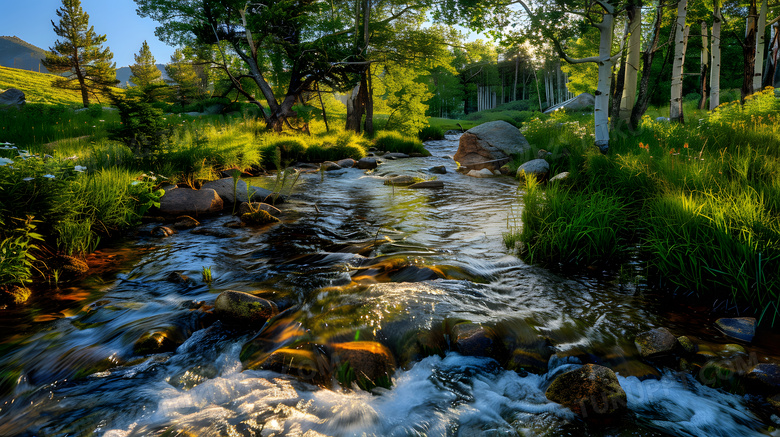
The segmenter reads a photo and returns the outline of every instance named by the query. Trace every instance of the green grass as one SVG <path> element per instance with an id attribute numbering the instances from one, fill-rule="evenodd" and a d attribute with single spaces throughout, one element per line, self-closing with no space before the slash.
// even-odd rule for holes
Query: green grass
<path id="1" fill-rule="evenodd" d="M 410 154 L 413 153 L 418 153 L 428 157 L 430 154 L 424 147 L 419 138 L 406 135 L 392 131 L 381 131 L 374 137 L 374 144 L 377 149 L 389 152 Z"/>
<path id="2" fill-rule="evenodd" d="M 0 67 L 0 89 L 18 88 L 25 93 L 25 98 L 28 103 L 40 103 L 53 105 L 82 106 L 82 97 L 80 91 L 75 91 L 58 88 L 54 88 L 50 85 L 58 76 L 50 74 L 36 72 L 5 67 Z M 100 102 L 95 101 L 94 96 L 90 96 L 90 103 L 100 103 L 107 105 L 108 99 L 104 96 L 100 96 Z M 123 90 L 115 89 L 122 92 Z"/>
<path id="3" fill-rule="evenodd" d="M 366 155 L 368 141 L 360 135 L 350 132 L 334 132 L 309 136 L 267 133 L 260 138 L 260 152 L 263 157 L 263 165 L 271 169 L 277 169 L 280 165 L 284 167 L 295 162 L 312 162 L 335 161 L 347 158 L 360 159 Z M 277 149 L 280 153 L 279 163 L 274 160 Z"/>
<path id="4" fill-rule="evenodd" d="M 743 107 L 735 103 L 724 104 L 712 113 L 690 109 L 688 123 L 683 125 L 655 120 L 648 114 L 637 131 L 616 130 L 612 132 L 609 155 L 603 156 L 592 147 L 592 124 L 584 126 L 577 116 L 556 116 L 558 131 L 549 129 L 553 119 L 532 121 L 523 128 L 531 144 L 570 148 L 572 153 L 568 165 L 572 175 L 565 186 L 553 186 L 545 191 L 530 185 L 524 196 L 523 228 L 509 233 L 506 240 L 509 245 L 518 240 L 523 242 L 524 255 L 534 262 L 584 267 L 593 264 L 620 266 L 611 262 L 632 252 L 646 259 L 651 281 L 665 289 L 691 291 L 704 300 L 726 299 L 743 306 L 750 306 L 763 322 L 774 324 L 780 311 L 780 281 L 775 273 L 780 270 L 780 104 L 770 89 L 751 96 Z M 606 228 L 619 231 L 612 237 Z"/>

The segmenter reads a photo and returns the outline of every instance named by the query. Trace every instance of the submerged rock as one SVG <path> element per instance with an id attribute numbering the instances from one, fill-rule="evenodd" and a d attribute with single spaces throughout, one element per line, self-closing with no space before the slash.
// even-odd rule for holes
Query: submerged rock
<path id="1" fill-rule="evenodd" d="M 480 178 L 492 177 L 496 175 L 491 170 L 487 168 L 484 168 L 480 170 L 470 170 L 467 174 L 468 176 Z"/>
<path id="2" fill-rule="evenodd" d="M 419 181 L 417 178 L 411 176 L 405 175 L 401 175 L 392 177 L 385 179 L 384 184 L 387 185 L 402 186 L 406 186 L 411 185 Z"/>
<path id="3" fill-rule="evenodd" d="M 280 222 L 280 220 L 269 213 L 265 210 L 261 209 L 253 212 L 248 212 L 241 215 L 240 218 L 241 222 L 246 225 L 253 226 L 258 226 L 267 224 Z"/>
<path id="4" fill-rule="evenodd" d="M 195 366 L 184 372 L 176 375 L 167 382 L 175 387 L 184 390 L 189 390 L 207 380 L 215 378 L 220 373 L 214 365 L 208 364 Z"/>
<path id="5" fill-rule="evenodd" d="M 326 161 L 321 164 L 320 169 L 323 171 L 330 171 L 341 170 L 342 168 L 340 165 L 335 162 L 330 161 Z"/>
<path id="6" fill-rule="evenodd" d="M 185 336 L 179 327 L 174 325 L 170 325 L 165 327 L 148 332 L 144 334 L 134 343 L 133 350 L 134 354 L 139 355 L 144 355 L 171 352 L 175 351 L 185 340 Z"/>
<path id="7" fill-rule="evenodd" d="M 408 188 L 415 189 L 429 189 L 444 188 L 444 181 L 432 180 L 430 181 L 424 181 L 412 184 Z"/>
<path id="8" fill-rule="evenodd" d="M 770 395 L 780 393 L 780 365 L 773 363 L 759 363 L 750 369 L 746 376 L 746 383 L 749 388 L 755 392 Z"/>
<path id="9" fill-rule="evenodd" d="M 357 163 L 354 159 L 350 158 L 346 158 L 338 161 L 336 161 L 336 164 L 340 166 L 342 168 L 351 168 L 355 167 Z"/>
<path id="10" fill-rule="evenodd" d="M 458 162 L 464 167 L 473 170 L 478 170 L 486 168 L 492 171 L 498 169 L 510 160 L 511 155 L 520 154 L 531 148 L 529 143 L 516 127 L 504 121 L 495 121 L 485 123 L 470 129 L 459 138 L 459 146 L 454 158 Z"/>
<path id="11" fill-rule="evenodd" d="M 402 159 L 410 158 L 410 155 L 404 153 L 394 152 L 385 153 L 382 157 L 385 159 L 391 160 Z"/>
<path id="12" fill-rule="evenodd" d="M 192 217 L 186 215 L 177 217 L 173 227 L 178 230 L 182 230 L 196 228 L 194 227 L 200 226 L 200 222 Z"/>
<path id="13" fill-rule="evenodd" d="M 243 325 L 247 328 L 260 328 L 265 322 L 269 318 L 277 314 L 278 310 L 274 303 L 265 299 L 254 296 L 248 293 L 238 291 L 228 290 L 221 293 L 217 298 L 214 304 L 214 310 L 217 317 L 225 323 L 232 324 Z"/>
<path id="14" fill-rule="evenodd" d="M 627 397 L 620 385 L 614 372 L 603 366 L 592 364 L 587 364 L 576 370 L 565 373 L 557 377 L 545 392 L 547 398 L 568 408 L 588 422 L 595 423 L 601 423 L 627 410 Z"/>
<path id="15" fill-rule="evenodd" d="M 365 390 L 370 390 L 375 387 L 389 388 L 391 384 L 391 379 L 396 367 L 395 361 L 389 349 L 380 343 L 371 341 L 357 341 L 355 342 L 337 343 L 331 345 L 333 351 L 331 355 L 337 377 L 340 383 L 348 387 L 354 382 L 361 388 Z"/>
<path id="16" fill-rule="evenodd" d="M 635 340 L 635 344 L 640 354 L 643 358 L 651 361 L 669 357 L 678 351 L 679 345 L 677 338 L 667 329 L 662 327 L 647 331 L 638 335 Z"/>
<path id="17" fill-rule="evenodd" d="M 314 349 L 311 350 L 305 349 L 281 348 L 269 355 L 258 367 L 265 370 L 270 370 L 284 374 L 294 376 L 300 380 L 313 384 L 326 386 L 331 379 L 331 370 L 330 365 L 326 357 Z"/>
<path id="18" fill-rule="evenodd" d="M 737 318 L 722 318 L 717 320 L 716 323 L 717 328 L 726 335 L 735 339 L 747 342 L 751 342 L 755 334 L 756 326 L 756 319 L 751 317 L 739 317 Z"/>
<path id="19" fill-rule="evenodd" d="M 158 226 L 153 228 L 149 233 L 154 237 L 162 238 L 167 237 L 173 235 L 177 233 L 177 231 L 169 227 L 165 226 Z"/>
<path id="20" fill-rule="evenodd" d="M 500 358 L 500 345 L 496 338 L 495 334 L 490 328 L 472 323 L 459 323 L 452 327 L 451 334 L 451 340 L 454 349 L 463 355 L 483 357 Z"/>
<path id="21" fill-rule="evenodd" d="M 438 174 L 446 174 L 447 172 L 446 168 L 443 164 L 439 166 L 435 166 L 428 169 L 427 171 L 431 173 Z"/>

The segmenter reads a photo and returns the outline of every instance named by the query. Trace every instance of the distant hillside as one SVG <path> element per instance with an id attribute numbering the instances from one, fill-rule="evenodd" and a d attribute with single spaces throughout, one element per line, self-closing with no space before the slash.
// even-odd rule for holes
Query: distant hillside
<path id="1" fill-rule="evenodd" d="M 28 103 L 41 103 L 71 105 L 82 105 L 81 93 L 52 87 L 51 82 L 58 77 L 53 75 L 18 69 L 8 68 L 0 66 L 0 90 L 15 88 L 22 90 Z M 101 102 L 104 106 L 108 106 L 108 99 L 101 96 Z M 89 99 L 93 103 L 97 103 L 93 96 Z"/>
<path id="2" fill-rule="evenodd" d="M 47 73 L 49 71 L 39 62 L 46 57 L 46 51 L 28 43 L 15 36 L 0 36 L 0 66 L 25 70 Z"/>
<path id="3" fill-rule="evenodd" d="M 133 85 L 130 81 L 130 77 L 132 73 L 129 67 L 122 67 L 117 69 L 117 74 L 116 78 L 120 81 L 118 86 L 126 89 L 128 82 Z M 165 70 L 165 64 L 156 64 L 157 68 L 162 72 L 162 76 L 164 80 L 170 79 Z"/>

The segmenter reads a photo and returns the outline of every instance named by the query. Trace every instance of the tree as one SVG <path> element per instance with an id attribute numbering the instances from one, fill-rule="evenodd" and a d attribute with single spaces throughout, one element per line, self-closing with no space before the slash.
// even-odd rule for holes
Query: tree
<path id="1" fill-rule="evenodd" d="M 83 104 L 85 107 L 89 106 L 90 93 L 97 98 L 97 91 L 105 92 L 109 86 L 115 86 L 118 82 L 116 78 L 116 64 L 112 63 L 113 55 L 108 47 L 101 47 L 106 41 L 106 35 L 96 35 L 93 26 L 89 26 L 89 15 L 82 10 L 80 0 L 62 0 L 63 6 L 55 12 L 60 19 L 59 24 L 52 23 L 55 32 L 62 40 L 58 39 L 47 54 L 43 64 L 51 73 L 69 73 L 51 83 L 56 87 L 81 91 Z"/>
<path id="2" fill-rule="evenodd" d="M 679 0 L 677 8 L 677 20 L 675 26 L 675 47 L 672 76 L 670 107 L 670 120 L 682 123 L 684 122 L 683 105 L 683 76 L 685 56 L 686 52 L 690 27 L 685 24 L 688 4 L 688 0 Z"/>
<path id="3" fill-rule="evenodd" d="M 132 73 L 130 80 L 135 86 L 143 88 L 154 84 L 158 84 L 162 82 L 162 74 L 156 65 L 156 61 L 149 48 L 147 41 L 143 41 L 139 54 L 134 55 L 135 64 L 131 65 L 130 69 Z"/>
<path id="4" fill-rule="evenodd" d="M 184 105 L 192 102 L 203 96 L 203 90 L 202 86 L 203 80 L 198 74 L 192 62 L 186 59 L 183 49 L 176 49 L 169 64 L 165 66 L 166 72 L 170 78 L 168 82 L 172 87 L 174 95 L 177 101 Z"/>

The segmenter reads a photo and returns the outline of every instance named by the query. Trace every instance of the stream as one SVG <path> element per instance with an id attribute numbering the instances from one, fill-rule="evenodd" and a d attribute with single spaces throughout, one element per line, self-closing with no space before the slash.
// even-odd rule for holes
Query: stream
<path id="1" fill-rule="evenodd" d="M 516 180 L 508 177 L 474 178 L 455 172 L 456 136 L 444 140 L 425 143 L 432 156 L 387 161 L 373 172 L 351 169 L 303 175 L 282 210 L 281 223 L 257 228 L 226 229 L 230 214 L 203 220 L 202 225 L 228 235 L 206 235 L 187 230 L 163 239 L 149 237 L 152 224 L 140 227 L 138 236 L 94 254 L 102 262 L 83 280 L 36 297 L 28 306 L 0 311 L 0 436 L 535 436 L 744 436 L 777 435 L 778 418 L 756 410 L 748 398 L 703 386 L 689 375 L 657 370 L 640 361 L 633 340 L 637 334 L 659 326 L 709 344 L 733 343 L 713 328 L 714 317 L 702 308 L 689 308 L 654 294 L 641 279 L 627 285 L 611 275 L 565 274 L 526 264 L 505 248 L 502 237 L 508 226 L 519 226 L 521 207 Z M 244 344 L 259 337 L 270 351 L 303 339 L 319 344 L 360 339 L 386 344 L 400 362 L 389 389 L 377 388 L 370 392 L 333 385 L 326 388 L 270 370 L 244 370 L 240 356 Z M 412 332 L 433 332 L 462 319 L 522 336 L 545 336 L 556 349 L 546 375 L 505 370 L 492 358 L 462 356 L 455 352 L 413 357 L 403 343 Z M 607 428 L 588 427 L 569 410 L 546 399 L 544 391 L 554 377 L 584 361 L 613 367 L 628 398 L 629 414 Z M 222 290 L 250 291 L 275 302 L 283 312 L 261 331 L 239 329 L 214 319 L 208 310 Z M 385 175 L 402 174 L 431 178 L 425 169 L 444 164 L 443 189 L 419 190 L 383 185 Z M 167 352 L 144 355 L 134 351 L 137 340 L 152 330 L 169 331 L 176 344 Z M 748 348 L 762 361 L 779 355 L 777 336 L 762 332 Z M 200 278 L 203 267 L 210 267 L 214 279 L 209 285 Z M 252 184 L 273 187 L 274 178 L 253 179 Z"/>

